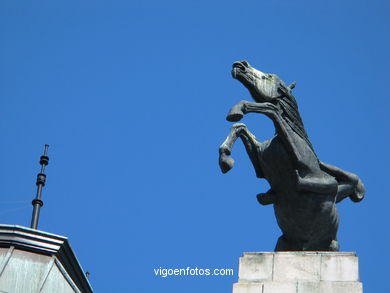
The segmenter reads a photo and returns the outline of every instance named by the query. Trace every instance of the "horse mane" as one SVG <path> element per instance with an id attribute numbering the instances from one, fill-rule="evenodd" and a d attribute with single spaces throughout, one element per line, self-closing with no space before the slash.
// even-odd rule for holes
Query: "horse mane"
<path id="1" fill-rule="evenodd" d="M 307 144 L 313 152 L 316 157 L 318 158 L 314 149 L 314 148 L 309 139 L 306 131 L 301 117 L 298 110 L 298 105 L 295 98 L 290 91 L 286 92 L 284 91 L 285 94 L 278 100 L 280 107 L 282 111 L 282 117 L 295 133 L 299 135 Z"/>

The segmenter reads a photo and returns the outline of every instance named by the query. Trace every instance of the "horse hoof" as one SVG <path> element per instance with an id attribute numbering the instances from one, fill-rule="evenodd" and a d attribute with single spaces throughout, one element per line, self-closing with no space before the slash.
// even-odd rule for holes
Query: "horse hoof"
<path id="1" fill-rule="evenodd" d="M 357 184 L 355 188 L 355 192 L 351 195 L 350 194 L 350 199 L 354 202 L 359 202 L 363 200 L 365 192 L 365 188 L 361 180 L 359 179 Z"/>
<path id="2" fill-rule="evenodd" d="M 226 173 L 233 168 L 234 164 L 234 159 L 224 156 L 223 155 L 220 159 L 219 164 L 220 167 L 222 172 L 223 173 L 225 174 Z"/>
<path id="3" fill-rule="evenodd" d="M 240 121 L 243 117 L 244 116 L 243 113 L 229 113 L 226 118 L 226 120 L 230 121 L 231 122 L 235 122 Z"/>

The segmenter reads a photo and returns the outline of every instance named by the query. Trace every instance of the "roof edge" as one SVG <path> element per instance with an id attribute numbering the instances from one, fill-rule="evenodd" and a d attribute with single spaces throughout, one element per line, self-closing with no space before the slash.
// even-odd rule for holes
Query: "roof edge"
<path id="1" fill-rule="evenodd" d="M 35 253 L 47 255 L 55 255 L 82 293 L 93 293 L 92 288 L 72 248 L 71 247 L 67 237 L 25 227 L 17 225 L 12 225 L 0 224 L 0 247 L 8 247 L 13 246 L 18 249 L 25 250 Z"/>

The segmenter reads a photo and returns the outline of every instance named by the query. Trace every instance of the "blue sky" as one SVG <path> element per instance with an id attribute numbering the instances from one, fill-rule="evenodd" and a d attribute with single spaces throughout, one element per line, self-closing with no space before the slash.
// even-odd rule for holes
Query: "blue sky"
<path id="1" fill-rule="evenodd" d="M 248 1 L 0 1 L 0 127 L 1 141 L 0 148 L 2 188 L 0 199 L 0 223 L 29 226 L 31 214 L 30 202 L 35 195 L 35 177 L 39 169 L 38 161 L 45 143 L 49 144 L 50 163 L 48 168 L 39 228 L 52 233 L 68 236 L 84 269 L 91 272 L 90 280 L 96 292 L 229 292 L 237 278 L 238 259 L 244 251 L 272 251 L 280 234 L 271 206 L 258 206 L 255 195 L 268 189 L 267 182 L 256 178 L 242 144 L 238 142 L 232 152 L 237 164 L 228 174 L 222 175 L 218 166 L 218 148 L 228 133 L 231 124 L 225 120 L 228 109 L 242 99 L 250 99 L 249 92 L 230 75 L 231 63 L 244 58 L 264 72 L 276 73 L 287 83 L 298 81 L 294 90 L 308 134 L 321 160 L 358 174 L 366 185 L 366 199 L 358 205 L 347 200 L 338 205 L 341 217 L 339 237 L 342 251 L 356 251 L 360 259 L 360 272 L 366 293 L 390 291 L 388 279 L 389 215 L 390 195 L 388 190 L 389 142 L 389 102 L 388 83 L 390 18 L 388 0 L 320 1 L 286 0 Z M 187 277 L 161 278 L 154 275 L 154 268 L 187 268 L 233 268 L 237 274 L 231 277 Z M 269 139 L 274 133 L 272 124 L 265 116 L 251 114 L 243 120 L 260 141 Z"/>

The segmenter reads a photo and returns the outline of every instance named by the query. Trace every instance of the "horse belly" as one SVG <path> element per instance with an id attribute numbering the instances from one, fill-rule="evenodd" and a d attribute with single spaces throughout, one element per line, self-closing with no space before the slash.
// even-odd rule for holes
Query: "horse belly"
<path id="1" fill-rule="evenodd" d="M 273 139 L 267 141 L 262 144 L 261 157 L 261 166 L 265 177 L 269 183 L 272 189 L 276 192 L 280 191 L 284 189 L 290 190 L 295 187 L 294 169 L 293 164 L 290 157 L 283 144 L 282 144 L 276 135 Z"/>

